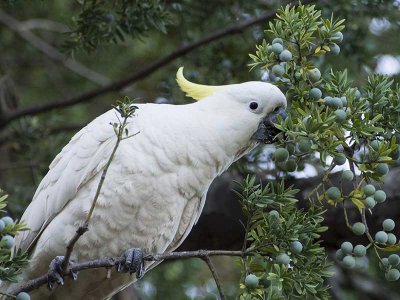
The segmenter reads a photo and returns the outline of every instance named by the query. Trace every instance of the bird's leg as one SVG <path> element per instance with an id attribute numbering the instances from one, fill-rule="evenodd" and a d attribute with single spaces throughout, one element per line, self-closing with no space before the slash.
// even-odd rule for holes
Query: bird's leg
<path id="1" fill-rule="evenodd" d="M 130 274 L 135 273 L 136 273 L 136 278 L 139 278 L 138 279 L 142 277 L 144 273 L 144 268 L 143 251 L 139 248 L 132 248 L 125 251 L 122 257 L 123 261 L 115 264 L 116 270 L 119 272 L 129 272 Z"/>
<path id="2" fill-rule="evenodd" d="M 64 260 L 64 256 L 56 256 L 51 262 L 49 266 L 49 270 L 50 270 L 47 280 L 48 280 L 47 284 L 49 289 L 51 290 L 55 287 L 54 286 L 55 283 L 63 285 L 64 283 L 64 274 L 61 269 L 61 266 Z M 77 277 L 78 272 L 70 270 L 70 276 L 76 281 Z M 70 265 L 74 262 L 70 261 L 69 264 Z"/>

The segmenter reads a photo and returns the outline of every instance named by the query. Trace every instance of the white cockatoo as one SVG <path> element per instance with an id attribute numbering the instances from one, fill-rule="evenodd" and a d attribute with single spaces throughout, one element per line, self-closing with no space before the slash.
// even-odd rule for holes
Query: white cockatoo
<path id="1" fill-rule="evenodd" d="M 139 133 L 121 142 L 110 166 L 90 222 L 90 229 L 77 242 L 71 257 L 76 263 L 108 256 L 118 256 L 130 248 L 141 248 L 144 253 L 161 253 L 175 250 L 186 237 L 200 216 L 210 184 L 234 162 L 250 151 L 260 142 L 271 142 L 277 132 L 272 123 L 277 121 L 277 115 L 285 116 L 286 98 L 277 87 L 265 82 L 255 82 L 218 86 L 209 86 L 192 83 L 183 77 L 183 67 L 177 72 L 177 81 L 181 89 L 198 102 L 182 105 L 138 104 L 135 116 L 129 119 L 128 128 L 130 133 Z M 114 110 L 110 110 L 94 120 L 76 134 L 51 163 L 49 171 L 40 184 L 21 220 L 31 229 L 17 236 L 17 247 L 29 251 L 30 263 L 23 273 L 23 281 L 35 278 L 46 273 L 55 256 L 65 255 L 66 246 L 77 229 L 83 222 L 89 210 L 104 167 L 116 142 L 116 135 L 111 124 L 118 121 Z M 104 269 L 92 269 L 80 273 L 77 282 L 67 277 L 64 285 L 58 285 L 51 292 L 44 286 L 30 294 L 33 299 L 107 299 L 136 280 L 133 275 L 112 271 L 111 275 Z M 146 265 L 147 271 L 152 267 L 151 263 Z"/>

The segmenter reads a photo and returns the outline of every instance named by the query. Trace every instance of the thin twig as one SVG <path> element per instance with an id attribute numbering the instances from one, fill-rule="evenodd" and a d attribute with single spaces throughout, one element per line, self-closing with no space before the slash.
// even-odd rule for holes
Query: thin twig
<path id="1" fill-rule="evenodd" d="M 240 251 L 213 250 L 199 250 L 195 251 L 188 251 L 153 254 L 146 254 L 143 259 L 146 261 L 153 261 L 172 260 L 190 258 L 202 258 L 213 256 L 230 256 L 241 257 L 244 255 L 250 255 L 246 253 L 244 254 Z M 104 257 L 104 258 L 78 263 L 71 264 L 68 271 L 62 275 L 70 276 L 70 271 L 76 272 L 90 269 L 105 268 L 113 268 L 118 263 L 126 261 L 124 257 Z M 50 272 L 24 283 L 9 293 L 12 295 L 16 295 L 21 292 L 29 292 L 39 288 L 47 283 Z"/>
<path id="2" fill-rule="evenodd" d="M 253 26 L 272 19 L 275 17 L 275 12 L 269 12 L 253 18 L 247 21 L 229 26 L 205 36 L 196 41 L 184 45 L 176 49 L 164 57 L 154 62 L 143 69 L 131 75 L 110 83 L 102 87 L 72 97 L 67 99 L 52 101 L 38 105 L 38 104 L 23 108 L 19 108 L 9 113 L 0 120 L 0 128 L 4 127 L 14 120 L 26 116 L 31 116 L 47 112 L 56 109 L 68 107 L 80 103 L 88 102 L 97 97 L 106 93 L 120 90 L 140 80 L 145 78 L 171 62 L 187 54 L 200 47 L 230 35 L 240 34 L 246 29 Z M 306 4 L 315 2 L 318 0 L 304 0 L 301 4 Z M 287 3 L 294 5 L 299 3 L 297 1 Z"/>
<path id="3" fill-rule="evenodd" d="M 219 277 L 209 256 L 205 256 L 203 259 L 207 264 L 211 272 L 217 287 L 221 300 L 226 300 L 226 296 L 224 295 Z"/>

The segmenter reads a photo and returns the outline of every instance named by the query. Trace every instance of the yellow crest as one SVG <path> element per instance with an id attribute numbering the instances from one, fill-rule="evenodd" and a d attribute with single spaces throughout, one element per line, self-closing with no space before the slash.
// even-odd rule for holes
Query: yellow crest
<path id="1" fill-rule="evenodd" d="M 200 100 L 211 95 L 218 90 L 224 87 L 222 86 L 212 86 L 204 85 L 193 83 L 189 81 L 184 77 L 183 72 L 183 67 L 180 67 L 177 72 L 176 79 L 179 86 L 182 91 L 186 93 L 186 95 L 196 100 Z"/>

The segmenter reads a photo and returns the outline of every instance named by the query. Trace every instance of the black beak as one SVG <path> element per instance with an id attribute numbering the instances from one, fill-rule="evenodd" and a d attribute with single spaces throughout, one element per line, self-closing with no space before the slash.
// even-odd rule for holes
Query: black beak
<path id="1" fill-rule="evenodd" d="M 280 133 L 280 130 L 276 128 L 274 124 L 278 124 L 278 116 L 280 116 L 283 120 L 287 118 L 287 114 L 283 107 L 279 107 L 272 112 L 267 115 L 260 123 L 257 130 L 253 135 L 252 138 L 258 141 L 258 142 L 267 143 L 273 143 L 274 139 L 275 139 L 276 135 Z"/>

